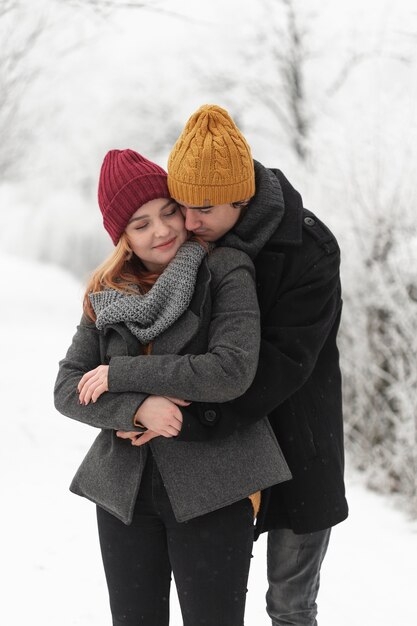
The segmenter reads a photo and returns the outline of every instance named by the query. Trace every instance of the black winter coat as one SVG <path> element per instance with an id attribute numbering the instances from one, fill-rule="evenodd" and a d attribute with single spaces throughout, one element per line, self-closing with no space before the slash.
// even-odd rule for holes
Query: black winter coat
<path id="1" fill-rule="evenodd" d="M 303 208 L 301 197 L 279 170 L 272 170 L 281 186 L 285 208 L 284 216 L 276 231 L 255 258 L 257 290 L 261 313 L 262 337 L 258 369 L 253 383 L 247 392 L 236 400 L 221 404 L 194 403 L 183 412 L 183 427 L 178 439 L 184 441 L 207 440 L 225 437 L 232 432 L 268 415 L 293 476 L 292 480 L 273 487 L 263 493 L 261 512 L 258 517 L 257 534 L 273 528 L 286 527 L 297 533 L 307 533 L 330 527 L 344 520 L 348 513 L 343 476 L 344 462 L 341 378 L 336 340 L 342 307 L 339 267 L 340 252 L 336 239 L 326 226 L 309 211 Z"/>

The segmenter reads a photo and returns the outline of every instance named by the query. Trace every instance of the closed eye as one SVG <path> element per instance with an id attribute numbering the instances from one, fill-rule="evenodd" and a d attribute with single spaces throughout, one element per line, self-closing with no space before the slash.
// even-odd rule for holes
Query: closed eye
<path id="1" fill-rule="evenodd" d="M 190 210 L 205 214 L 210 213 L 213 207 L 209 206 L 210 207 L 190 207 Z M 184 216 L 187 209 L 188 208 L 183 205 L 177 203 L 177 207 L 180 209 Z"/>
<path id="2" fill-rule="evenodd" d="M 179 207 L 178 206 L 174 206 L 174 208 L 168 212 L 164 213 L 164 217 L 167 217 L 175 215 L 177 212 Z"/>

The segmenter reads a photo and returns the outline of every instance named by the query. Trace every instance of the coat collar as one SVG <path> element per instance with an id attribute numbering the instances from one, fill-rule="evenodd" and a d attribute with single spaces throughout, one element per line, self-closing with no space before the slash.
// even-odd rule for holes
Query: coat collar
<path id="1" fill-rule="evenodd" d="M 218 241 L 216 245 L 236 248 L 244 252 L 254 259 L 268 242 L 281 223 L 285 211 L 283 194 L 279 180 L 273 171 L 265 167 L 254 159 L 256 193 L 234 227 L 229 231 Z"/>
<path id="2" fill-rule="evenodd" d="M 278 179 L 282 189 L 285 208 L 284 215 L 280 224 L 269 240 L 267 244 L 280 245 L 301 245 L 302 241 L 302 232 L 303 204 L 301 195 L 289 182 L 283 173 L 278 169 L 272 169 L 272 171 Z"/>
<path id="3" fill-rule="evenodd" d="M 278 169 L 270 169 L 265 167 L 260 163 L 254 160 L 256 191 L 242 220 L 217 243 L 217 245 L 233 247 L 244 251 L 254 260 L 259 253 L 273 246 L 289 245 L 296 246 L 301 245 L 302 239 L 303 204 L 301 196 L 290 183 L 283 173 Z"/>

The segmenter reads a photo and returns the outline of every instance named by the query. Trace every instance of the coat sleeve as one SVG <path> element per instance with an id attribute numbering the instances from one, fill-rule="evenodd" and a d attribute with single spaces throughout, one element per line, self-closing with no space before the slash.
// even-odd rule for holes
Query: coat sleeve
<path id="1" fill-rule="evenodd" d="M 214 251 L 209 262 L 211 272 L 212 298 L 211 316 L 208 331 L 208 343 L 207 352 L 203 354 L 131 356 L 113 357 L 110 362 L 109 371 L 109 390 L 119 392 L 139 390 L 149 394 L 180 397 L 193 401 L 210 402 L 214 401 L 225 402 L 237 397 L 246 391 L 254 378 L 258 360 L 260 337 L 260 319 L 257 299 L 253 265 L 248 256 L 238 250 L 228 250 L 224 248 Z"/>
<path id="2" fill-rule="evenodd" d="M 56 409 L 61 413 L 66 416 L 98 428 L 122 430 L 142 430 L 134 426 L 133 419 L 138 408 L 147 396 L 139 393 L 128 393 L 124 394 L 106 393 L 101 395 L 95 403 L 90 403 L 86 406 L 80 406 L 77 390 L 77 386 L 83 374 L 101 364 L 99 341 L 99 333 L 94 324 L 83 317 L 65 357 L 59 364 L 59 369 L 54 389 L 54 400 Z"/>
<path id="3" fill-rule="evenodd" d="M 268 415 L 301 387 L 309 378 L 315 366 L 318 356 L 331 332 L 339 323 L 342 303 L 339 271 L 340 255 L 338 248 L 333 253 L 325 254 L 311 265 L 309 269 L 282 293 L 278 297 L 262 322 L 262 334 L 258 367 L 253 383 L 241 397 L 226 403 L 194 403 L 183 409 L 183 427 L 177 439 L 185 441 L 199 441 L 226 437 L 236 430 L 247 426 Z"/>

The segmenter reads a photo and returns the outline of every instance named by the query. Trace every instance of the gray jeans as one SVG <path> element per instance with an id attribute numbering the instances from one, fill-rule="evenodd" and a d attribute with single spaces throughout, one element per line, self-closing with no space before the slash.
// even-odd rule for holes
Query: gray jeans
<path id="1" fill-rule="evenodd" d="M 269 586 L 266 596 L 268 614 L 272 621 L 272 626 L 316 626 L 317 607 L 316 600 L 319 588 L 321 565 L 327 550 L 330 536 L 330 529 L 313 533 L 298 535 L 288 529 L 277 529 L 269 532 L 268 537 L 267 565 Z"/>

